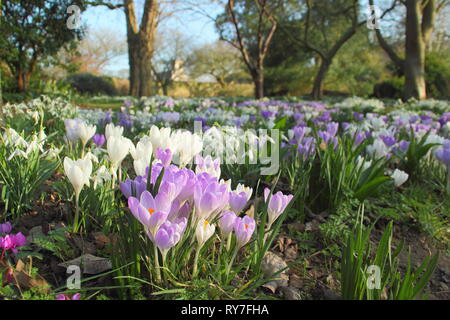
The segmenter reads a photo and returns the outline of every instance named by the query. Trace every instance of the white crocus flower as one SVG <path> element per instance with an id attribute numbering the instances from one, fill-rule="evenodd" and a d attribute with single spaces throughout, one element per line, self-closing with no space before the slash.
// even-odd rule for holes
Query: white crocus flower
<path id="1" fill-rule="evenodd" d="M 123 134 L 124 128 L 121 126 L 114 126 L 114 124 L 112 123 L 110 123 L 106 125 L 105 130 L 105 135 L 107 142 L 110 138 L 111 137 L 121 137 Z"/>
<path id="2" fill-rule="evenodd" d="M 157 126 L 153 125 L 150 130 L 149 135 L 149 137 L 153 147 L 153 152 L 155 156 L 156 154 L 156 150 L 159 148 L 165 149 L 169 148 L 172 152 L 173 153 L 175 153 L 175 147 L 173 143 L 172 144 L 171 132 L 171 128 L 163 128 L 159 129 Z"/>
<path id="3" fill-rule="evenodd" d="M 149 136 L 144 136 L 137 144 L 135 148 L 133 144 L 130 145 L 130 153 L 134 160 L 134 167 L 136 174 L 141 176 L 145 176 L 146 169 L 150 164 L 151 157 L 153 152 L 153 148 L 151 140 Z"/>
<path id="4" fill-rule="evenodd" d="M 365 160 L 362 156 L 358 156 L 356 160 L 356 167 L 358 168 L 362 168 L 362 171 L 364 171 L 368 169 L 372 164 L 372 160 Z"/>
<path id="5" fill-rule="evenodd" d="M 405 172 L 401 170 L 397 169 L 396 168 L 392 174 L 391 173 L 391 178 L 394 179 L 394 183 L 396 187 L 398 187 L 405 183 L 408 179 L 409 175 Z"/>
<path id="6" fill-rule="evenodd" d="M 92 171 L 92 164 L 91 160 L 87 158 L 79 159 L 75 161 L 65 156 L 64 163 L 64 169 L 65 173 L 73 187 L 74 188 L 77 201 L 80 193 L 84 185 L 89 186 L 89 179 L 91 175 Z"/>
<path id="7" fill-rule="evenodd" d="M 79 124 L 78 129 L 78 135 L 82 143 L 83 149 L 84 147 L 88 141 L 90 139 L 95 135 L 96 131 L 96 126 L 92 125 L 89 125 L 84 122 L 83 122 Z"/>
<path id="8" fill-rule="evenodd" d="M 367 146 L 367 152 L 372 158 L 377 159 L 384 157 L 388 154 L 389 150 L 381 139 L 376 139 L 372 145 Z"/>
<path id="9" fill-rule="evenodd" d="M 110 136 L 107 142 L 107 150 L 114 172 L 120 167 L 121 163 L 128 153 L 131 147 L 132 142 L 128 139 L 122 136 L 118 137 L 114 136 Z"/>
<path id="10" fill-rule="evenodd" d="M 183 167 L 191 161 L 195 155 L 199 154 L 202 151 L 203 145 L 202 139 L 197 134 L 193 134 L 188 131 L 178 131 L 171 136 L 172 140 L 175 145 L 177 159 L 179 165 Z"/>
<path id="11" fill-rule="evenodd" d="M 195 234 L 196 232 L 196 238 L 200 249 L 204 244 L 214 233 L 215 231 L 215 226 L 211 224 L 206 220 L 202 218 L 203 219 L 200 219 L 196 227 Z"/>

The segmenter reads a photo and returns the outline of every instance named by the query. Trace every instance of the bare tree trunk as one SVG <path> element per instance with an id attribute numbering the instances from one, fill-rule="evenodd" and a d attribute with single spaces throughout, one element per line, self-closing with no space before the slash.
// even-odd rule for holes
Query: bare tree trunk
<path id="1" fill-rule="evenodd" d="M 323 58 L 321 58 L 320 61 L 320 65 L 319 70 L 315 77 L 314 83 L 311 95 L 312 95 L 313 99 L 321 99 L 323 95 L 323 83 L 330 66 L 331 62 L 330 61 Z"/>
<path id="2" fill-rule="evenodd" d="M 421 10 L 421 4 L 419 0 L 408 0 L 406 7 L 407 11 L 406 24 L 405 67 L 405 77 L 404 98 L 408 99 L 413 97 L 422 100 L 426 98 L 425 73 L 425 43 L 422 33 L 422 29 L 420 20 L 422 15 Z"/>
<path id="3" fill-rule="evenodd" d="M 264 98 L 264 69 L 262 68 L 257 69 L 259 70 L 255 70 L 252 74 L 253 81 L 255 86 L 254 95 L 256 99 L 260 99 Z"/>
<path id="4" fill-rule="evenodd" d="M 130 77 L 130 95 L 139 97 L 142 96 L 150 96 L 152 93 L 151 74 L 152 76 L 151 61 L 154 48 L 153 44 L 155 36 L 158 12 L 158 5 L 157 0 L 146 0 L 144 6 L 144 11 L 139 29 L 138 30 L 136 19 L 133 0 L 124 0 L 125 13 L 127 21 L 127 37 L 129 57 Z"/>

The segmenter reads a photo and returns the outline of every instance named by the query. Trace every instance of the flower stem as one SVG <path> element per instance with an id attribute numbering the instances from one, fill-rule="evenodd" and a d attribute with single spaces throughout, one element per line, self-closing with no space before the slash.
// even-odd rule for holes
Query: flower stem
<path id="1" fill-rule="evenodd" d="M 154 256 L 155 262 L 156 276 L 157 282 L 160 283 L 161 281 L 161 276 L 159 260 L 158 255 L 158 250 L 156 245 L 153 245 L 154 249 Z"/>
<path id="2" fill-rule="evenodd" d="M 230 232 L 227 239 L 227 252 L 231 251 L 230 250 L 231 244 L 232 233 Z"/>
<path id="3" fill-rule="evenodd" d="M 194 266 L 192 276 L 193 278 L 196 277 L 198 269 L 198 261 L 199 255 L 201 248 L 201 246 L 198 246 L 195 254 L 194 262 Z"/>
<path id="4" fill-rule="evenodd" d="M 76 208 L 75 213 L 73 224 L 73 231 L 75 234 L 78 230 L 79 212 L 79 194 L 76 194 L 76 198 L 75 200 L 76 204 Z"/>
<path id="5" fill-rule="evenodd" d="M 227 264 L 226 272 L 226 274 L 225 272 L 227 278 L 228 278 L 231 268 L 231 267 L 233 264 L 238 252 L 239 248 L 239 246 L 236 246 L 235 250 L 234 251 L 230 261 L 228 265 Z"/>

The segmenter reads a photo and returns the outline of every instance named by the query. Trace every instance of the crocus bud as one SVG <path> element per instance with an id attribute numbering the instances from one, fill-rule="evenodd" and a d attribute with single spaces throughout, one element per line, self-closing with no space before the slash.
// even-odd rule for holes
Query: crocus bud
<path id="1" fill-rule="evenodd" d="M 104 145 L 106 141 L 106 137 L 102 134 L 95 134 L 92 139 L 96 146 L 100 147 Z"/>
<path id="2" fill-rule="evenodd" d="M 12 226 L 10 222 L 7 222 L 3 224 L 0 224 L 0 233 L 10 233 L 12 229 Z"/>
<path id="3" fill-rule="evenodd" d="M 167 168 L 170 164 L 172 160 L 173 155 L 170 149 L 166 149 L 164 150 L 161 148 L 157 148 L 156 153 L 156 158 L 160 160 L 163 166 Z"/>
<path id="4" fill-rule="evenodd" d="M 244 246 L 251 238 L 256 226 L 255 220 L 248 216 L 246 216 L 242 218 L 237 218 L 234 224 L 234 228 L 236 235 L 237 246 L 240 247 Z"/>
<path id="5" fill-rule="evenodd" d="M 233 230 L 235 221 L 237 218 L 236 214 L 234 212 L 226 210 L 222 212 L 221 217 L 219 221 L 219 225 L 221 232 L 222 238 L 226 238 Z"/>
<path id="6" fill-rule="evenodd" d="M 392 179 L 394 179 L 394 183 L 397 188 L 407 181 L 409 175 L 405 172 L 401 170 L 395 169 L 392 175 L 391 176 Z"/>
<path id="7" fill-rule="evenodd" d="M 211 224 L 206 220 L 204 219 L 200 219 L 198 223 L 195 232 L 196 230 L 196 237 L 200 248 L 201 247 L 202 247 L 209 238 L 213 235 L 215 230 L 215 226 Z"/>
<path id="8" fill-rule="evenodd" d="M 293 195 L 285 195 L 280 192 L 271 195 L 270 200 L 268 206 L 268 225 L 269 229 L 270 227 L 277 218 L 282 214 L 293 197 Z M 265 188 L 264 193 L 265 202 L 267 202 L 270 192 L 269 188 Z"/>
<path id="9" fill-rule="evenodd" d="M 230 192 L 229 195 L 229 203 L 231 210 L 237 214 L 239 214 L 247 204 L 247 193 L 243 191 L 239 193 L 235 192 Z"/>

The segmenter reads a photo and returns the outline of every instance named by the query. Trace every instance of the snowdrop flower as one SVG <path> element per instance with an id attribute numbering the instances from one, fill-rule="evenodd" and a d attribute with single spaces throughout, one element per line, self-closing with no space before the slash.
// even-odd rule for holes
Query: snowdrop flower
<path id="1" fill-rule="evenodd" d="M 73 187 L 75 191 L 76 199 L 78 199 L 80 193 L 84 185 L 89 186 L 89 179 L 91 175 L 92 171 L 92 164 L 91 160 L 87 158 L 79 159 L 75 161 L 65 156 L 64 163 L 64 169 L 65 173 Z"/>
<path id="2" fill-rule="evenodd" d="M 110 137 L 121 137 L 123 134 L 124 128 L 121 126 L 114 126 L 114 124 L 112 123 L 108 123 L 105 128 L 105 132 L 106 140 L 108 141 Z"/>
<path id="3" fill-rule="evenodd" d="M 93 179 L 93 188 L 96 189 L 97 185 L 101 186 L 107 181 L 111 181 L 112 176 L 108 169 L 107 169 L 103 164 L 96 172 Z"/>
<path id="4" fill-rule="evenodd" d="M 10 128 L 8 128 L 3 135 L 3 140 L 5 141 L 5 145 L 7 146 L 11 144 L 12 145 L 16 147 L 23 147 L 27 148 L 28 144 L 14 129 Z"/>
<path id="5" fill-rule="evenodd" d="M 396 187 L 398 187 L 405 183 L 407 180 L 409 176 L 407 173 L 401 170 L 397 169 L 396 168 L 392 174 L 391 173 L 391 178 L 394 179 L 394 183 Z"/>
<path id="6" fill-rule="evenodd" d="M 98 156 L 96 156 L 90 152 L 89 152 L 85 154 L 84 158 L 86 158 L 90 160 L 94 163 L 99 163 L 99 161 L 97 157 Z"/>
<path id="7" fill-rule="evenodd" d="M 20 156 L 26 159 L 28 159 L 28 154 L 22 150 L 17 148 L 16 148 L 7 159 L 7 161 L 9 161 L 13 158 L 17 156 Z"/>

